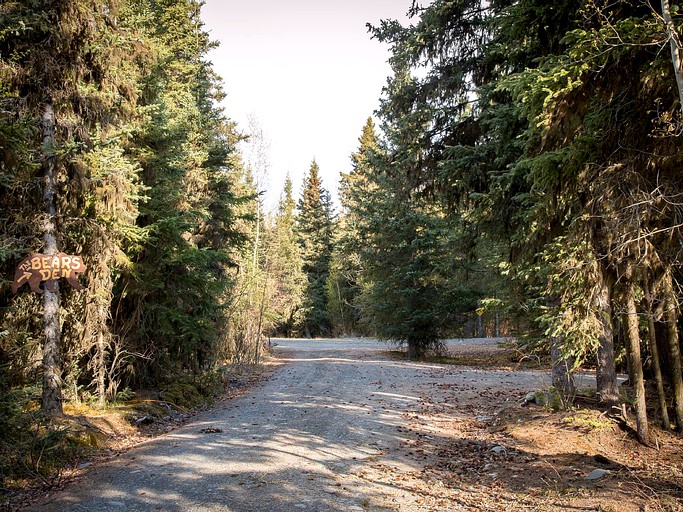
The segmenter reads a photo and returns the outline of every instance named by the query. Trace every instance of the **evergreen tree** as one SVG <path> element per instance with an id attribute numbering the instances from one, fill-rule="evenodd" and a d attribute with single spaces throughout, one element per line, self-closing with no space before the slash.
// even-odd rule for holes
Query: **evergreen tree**
<path id="1" fill-rule="evenodd" d="M 44 292 L 43 409 L 50 414 L 61 414 L 62 386 L 63 380 L 76 380 L 80 375 L 62 369 L 77 367 L 80 359 L 89 360 L 97 382 L 97 393 L 103 396 L 102 371 L 110 339 L 108 301 L 113 289 L 112 269 L 120 266 L 124 247 L 140 235 L 134 224 L 137 208 L 139 186 L 134 162 L 124 154 L 128 139 L 129 123 L 134 122 L 137 71 L 132 61 L 142 57 L 137 50 L 134 36 L 118 27 L 115 18 L 119 3 L 78 1 L 66 3 L 52 2 L 39 6 L 28 3 L 14 3 L 3 6 L 0 30 L 0 68 L 3 108 L 0 114 L 0 130 L 3 134 L 2 183 L 1 198 L 3 206 L 2 245 L 11 249 L 2 255 L 6 266 L 16 266 L 18 256 L 33 251 L 79 253 L 91 270 L 86 277 L 90 292 L 97 291 L 95 296 L 76 295 L 67 289 Z M 28 316 L 36 311 L 38 304 L 32 299 L 19 296 L 14 304 L 24 304 L 14 311 L 5 307 L 3 323 L 19 338 L 8 337 L 23 345 L 21 338 L 37 336 L 37 328 L 16 312 L 23 310 Z M 69 334 L 60 341 L 60 322 L 62 332 Z M 5 290 L 3 301 L 6 306 L 9 301 Z M 45 243 L 40 244 L 39 231 Z"/>
<path id="2" fill-rule="evenodd" d="M 407 169 L 412 168 L 409 162 L 391 162 L 391 156 L 386 150 L 375 153 L 371 172 L 367 176 L 371 183 L 361 207 L 355 212 L 364 216 L 360 237 L 364 246 L 360 253 L 365 285 L 361 300 L 364 318 L 381 338 L 407 345 L 409 358 L 421 358 L 428 352 L 441 350 L 441 340 L 450 334 L 457 332 L 456 321 L 464 319 L 467 312 L 473 310 L 482 294 L 471 282 L 469 277 L 480 263 L 472 261 L 466 252 L 471 246 L 468 233 L 460 219 L 445 215 L 442 207 L 429 201 L 426 197 L 405 188 Z"/>
<path id="3" fill-rule="evenodd" d="M 88 269 L 84 278 L 87 294 L 61 290 L 61 308 L 57 308 L 56 295 L 48 291 L 50 336 L 44 345 L 45 411 L 59 413 L 62 381 L 71 389 L 86 384 L 102 402 L 115 397 L 118 386 L 135 377 L 158 383 L 169 370 L 207 368 L 216 361 L 232 290 L 234 259 L 247 237 L 238 217 L 245 215 L 238 208 L 246 199 L 239 196 L 240 158 L 235 149 L 240 137 L 215 104 L 221 98 L 220 85 L 204 55 L 214 46 L 200 27 L 200 1 L 182 0 L 128 2 L 123 0 L 100 3 L 82 1 L 41 5 L 14 3 L 3 6 L 0 30 L 0 71 L 3 108 L 0 114 L 0 130 L 3 135 L 0 189 L 4 214 L 0 229 L 3 267 L 9 276 L 17 262 L 30 251 L 41 251 L 41 237 L 48 243 L 42 249 L 82 255 Z M 34 296 L 22 294 L 11 300 L 5 287 L 2 292 L 5 353 L 21 352 L 26 365 L 2 382 L 24 383 L 36 367 L 36 343 L 25 343 L 38 338 L 39 326 L 32 320 L 40 306 Z M 61 344 L 57 337 L 59 323 L 64 335 Z"/>
<path id="4" fill-rule="evenodd" d="M 329 334 L 331 328 L 328 311 L 326 284 L 329 273 L 332 247 L 332 227 L 333 217 L 330 193 L 323 188 L 319 176 L 319 165 L 313 160 L 304 181 L 303 191 L 298 205 L 297 222 L 297 232 L 303 263 L 303 271 L 306 276 L 307 282 L 297 330 L 307 337 Z"/>
<path id="5" fill-rule="evenodd" d="M 572 26 L 580 5 L 572 1 L 550 6 L 533 0 L 511 4 L 507 2 L 482 2 L 475 0 L 466 2 L 437 1 L 425 8 L 414 8 L 412 14 L 419 15 L 418 23 L 405 28 L 394 22 L 385 22 L 373 31 L 376 38 L 392 44 L 394 75 L 389 81 L 380 112 L 388 135 L 392 163 L 403 175 L 401 186 L 406 194 L 421 196 L 429 204 L 440 205 L 456 230 L 452 234 L 463 241 L 462 261 L 467 263 L 462 269 L 468 274 L 467 267 L 479 262 L 488 262 L 482 270 L 489 275 L 489 283 L 503 282 L 496 270 L 513 258 L 515 271 L 522 271 L 524 261 L 533 261 L 548 239 L 556 235 L 562 217 L 547 217 L 535 226 L 553 226 L 541 234 L 530 229 L 525 216 L 533 199 L 527 174 L 516 165 L 523 154 L 530 134 L 528 120 L 500 81 L 512 73 L 537 66 L 539 57 L 560 49 L 561 38 Z M 496 303 L 501 294 L 486 286 L 478 290 L 486 295 L 473 306 Z M 519 272 L 533 277 L 530 282 L 536 291 L 541 287 L 542 277 L 531 272 Z M 424 67 L 427 71 L 425 78 L 416 78 L 411 71 Z M 515 292 L 513 287 L 504 291 Z"/>
<path id="6" fill-rule="evenodd" d="M 234 265 L 229 250 L 245 242 L 245 234 L 235 230 L 236 208 L 236 159 L 233 155 L 238 138 L 232 125 L 214 104 L 220 97 L 220 86 L 204 56 L 214 46 L 201 27 L 199 2 L 192 0 L 166 0 L 162 2 L 140 2 L 133 4 L 125 14 L 127 21 L 145 33 L 154 57 L 154 65 L 141 84 L 144 110 L 147 114 L 144 124 L 136 134 L 136 145 L 131 152 L 140 160 L 142 181 L 148 189 L 148 199 L 141 205 L 138 223 L 148 235 L 148 239 L 136 249 L 135 266 L 122 283 L 121 303 L 117 305 L 117 328 L 135 339 L 137 351 L 146 353 L 153 363 L 137 375 L 157 380 L 168 367 L 195 370 L 211 366 L 217 354 L 218 327 L 224 325 L 224 303 L 228 302 L 231 282 L 229 269 Z"/>
<path id="7" fill-rule="evenodd" d="M 370 217 L 365 209 L 374 189 L 371 174 L 374 170 L 372 162 L 376 159 L 379 151 L 379 140 L 372 118 L 368 118 L 360 136 L 358 151 L 351 154 L 351 172 L 341 174 L 340 189 L 341 214 L 336 225 L 334 247 L 331 258 L 330 271 L 327 287 L 329 311 L 334 331 L 340 334 L 360 333 L 371 334 L 372 328 L 364 318 L 363 294 L 369 284 L 366 279 L 366 274 L 362 261 L 362 253 L 366 246 L 369 230 L 368 221 Z"/>
<path id="8" fill-rule="evenodd" d="M 270 263 L 268 269 L 269 278 L 274 284 L 270 307 L 273 312 L 273 332 L 290 338 L 295 332 L 296 327 L 300 322 L 300 318 L 307 278 L 303 271 L 303 262 L 296 229 L 296 219 L 295 214 L 296 204 L 293 198 L 292 180 L 287 175 L 274 220 L 267 234 L 266 249 L 270 256 Z"/>
<path id="9" fill-rule="evenodd" d="M 652 42 L 668 32 L 660 16 L 645 4 L 625 2 L 607 14 L 598 3 L 589 7 L 584 25 L 569 34 L 561 51 L 545 59 L 540 67 L 513 75 L 507 84 L 524 106 L 532 125 L 526 158 L 519 163 L 533 178 L 539 198 L 529 216 L 536 222 L 547 211 L 562 215 L 568 235 L 587 245 L 586 254 L 577 262 L 585 268 L 582 280 L 568 278 L 575 270 L 558 263 L 555 267 L 558 286 L 565 299 L 555 318 L 554 328 L 566 332 L 573 338 L 572 349 L 580 353 L 597 345 L 600 374 L 606 346 L 609 350 L 612 326 L 603 319 L 614 311 L 621 311 L 634 389 L 639 438 L 646 444 L 649 440 L 641 359 L 641 342 L 637 319 L 636 289 L 651 290 L 651 283 L 662 280 L 660 303 L 678 304 L 668 287 L 681 248 L 673 249 L 669 241 L 682 237 L 672 200 L 680 193 L 677 172 L 670 164 L 681 149 L 679 139 L 670 130 L 677 121 L 679 102 L 675 76 L 670 72 L 671 62 L 653 49 Z M 683 388 L 680 366 L 671 372 L 676 404 L 683 404 Z M 665 321 L 666 329 L 674 340 L 672 353 L 680 354 L 675 313 Z M 602 332 L 597 341 L 586 334 L 585 326 L 597 325 Z M 551 187 L 561 195 L 562 202 L 547 204 L 548 191 Z M 595 295 L 604 296 L 598 308 L 584 308 Z M 624 72 L 635 79 L 626 82 L 614 78 Z M 616 388 L 609 383 L 609 389 L 602 383 L 599 392 Z M 655 203 L 669 205 L 652 209 Z M 649 294 L 650 314 L 653 297 Z M 643 88 L 644 83 L 657 84 Z M 672 361 L 681 361 L 678 354 Z"/>
<path id="10" fill-rule="evenodd" d="M 470 254 L 480 260 L 487 251 L 480 241 L 491 243 L 489 253 L 510 271 L 510 292 L 542 321 L 540 326 L 552 343 L 556 385 L 571 393 L 571 379 L 566 375 L 587 357 L 597 357 L 599 395 L 607 404 L 616 400 L 614 333 L 620 311 L 634 378 L 639 436 L 648 441 L 641 367 L 639 330 L 634 322 L 639 308 L 634 302 L 638 289 L 652 290 L 652 283 L 662 283 L 658 295 L 648 292 L 649 316 L 658 303 L 671 313 L 663 323 L 674 368 L 670 368 L 676 403 L 683 403 L 677 314 L 679 298 L 669 285 L 681 274 L 677 264 L 680 254 L 680 224 L 675 213 L 679 188 L 672 165 L 680 150 L 676 130 L 679 122 L 677 78 L 667 55 L 655 49 L 657 40 L 671 40 L 674 62 L 677 58 L 680 14 L 670 17 L 664 2 L 661 13 L 641 2 L 624 2 L 608 9 L 602 3 L 570 1 L 550 4 L 533 0 L 518 2 L 435 2 L 423 9 L 415 6 L 412 13 L 420 18 L 407 29 L 392 21 L 375 28 L 375 37 L 392 44 L 394 73 L 387 87 L 380 112 L 388 141 L 389 159 L 384 171 L 395 187 L 406 198 L 418 197 L 435 211 L 465 221 L 461 233 L 471 230 L 479 236 Z M 507 242 L 508 251 L 497 251 L 491 241 L 499 236 Z M 411 72 L 424 66 L 423 78 L 416 78 Z"/>
<path id="11" fill-rule="evenodd" d="M 368 262 L 376 262 L 372 271 L 391 277 L 386 256 L 381 251 L 398 251 L 401 243 L 383 231 L 404 232 L 407 242 L 393 262 L 406 276 L 403 282 L 393 284 L 396 295 L 393 309 L 403 311 L 402 319 L 409 319 L 408 310 L 417 307 L 413 325 L 404 324 L 404 331 L 390 336 L 409 342 L 409 352 L 418 355 L 436 345 L 439 338 L 459 330 L 456 321 L 467 331 L 480 306 L 497 307 L 502 294 L 495 284 L 503 282 L 497 269 L 507 247 L 484 229 L 487 224 L 493 224 L 494 211 L 488 192 L 495 170 L 505 168 L 519 150 L 507 141 L 516 141 L 518 123 L 509 117 L 485 135 L 484 105 L 479 88 L 501 67 L 486 50 L 498 30 L 491 22 L 508 6 L 501 3 L 436 1 L 425 9 L 414 6 L 410 14 L 420 17 L 416 23 L 407 28 L 388 20 L 372 30 L 375 37 L 392 45 L 393 76 L 389 79 L 379 112 L 386 141 L 386 155 L 377 168 L 379 193 L 375 195 L 381 217 L 385 209 L 395 224 L 390 231 L 378 224 L 371 230 L 378 244 Z M 386 317 L 380 329 L 392 328 L 393 319 Z M 424 78 L 415 77 L 413 70 L 426 69 Z M 411 296 L 415 304 L 397 305 Z M 438 306 L 430 312 L 429 303 Z"/>
<path id="12" fill-rule="evenodd" d="M 372 242 L 364 253 L 364 262 L 367 267 L 370 284 L 367 302 L 370 315 L 378 335 L 383 338 L 407 344 L 410 359 L 422 357 L 429 349 L 437 349 L 439 341 L 446 332 L 447 318 L 444 314 L 440 276 L 435 272 L 434 265 L 442 242 L 437 235 L 439 220 L 432 215 L 428 207 L 415 202 L 414 198 L 408 198 L 382 184 L 384 188 L 383 195 L 373 206 L 375 217 L 372 227 Z"/>

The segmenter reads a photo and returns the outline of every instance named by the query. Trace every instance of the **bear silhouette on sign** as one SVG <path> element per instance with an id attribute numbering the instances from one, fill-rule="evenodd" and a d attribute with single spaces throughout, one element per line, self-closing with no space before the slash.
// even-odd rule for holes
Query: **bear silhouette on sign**
<path id="1" fill-rule="evenodd" d="M 21 261 L 16 270 L 12 289 L 13 293 L 17 293 L 18 289 L 28 282 L 32 292 L 43 293 L 44 291 L 40 286 L 40 282 L 45 282 L 45 287 L 52 292 L 56 291 L 56 282 L 61 278 L 65 278 L 76 290 L 81 290 L 85 287 L 79 283 L 76 277 L 87 269 L 80 256 L 72 256 L 61 252 L 51 256 L 39 253 L 32 254 Z"/>

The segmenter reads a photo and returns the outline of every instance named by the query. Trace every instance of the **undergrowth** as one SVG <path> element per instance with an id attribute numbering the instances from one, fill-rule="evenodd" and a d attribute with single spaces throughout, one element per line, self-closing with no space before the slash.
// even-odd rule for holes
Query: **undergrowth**
<path id="1" fill-rule="evenodd" d="M 2 496 L 14 490 L 20 489 L 34 481 L 48 483 L 58 477 L 61 470 L 100 446 L 101 440 L 96 433 L 65 418 L 50 419 L 39 410 L 38 396 L 39 390 L 35 387 L 28 387 L 3 393 L 0 398 L 0 473 Z"/>
<path id="2" fill-rule="evenodd" d="M 126 389 L 117 395 L 116 402 L 108 404 L 104 410 L 97 407 L 95 399 L 64 402 L 65 416 L 56 418 L 49 418 L 40 411 L 40 387 L 35 385 L 0 393 L 0 510 L 4 508 L 11 496 L 35 485 L 50 485 L 57 482 L 65 469 L 74 467 L 79 460 L 95 452 L 106 444 L 105 435 L 83 418 L 95 414 L 118 414 L 134 425 L 141 416 L 148 416 L 150 421 L 160 421 L 177 411 L 184 412 L 211 404 L 225 389 L 230 380 L 228 366 L 200 374 L 180 374 L 158 391 L 143 393 L 158 397 L 153 399 L 140 399 L 130 389 Z"/>

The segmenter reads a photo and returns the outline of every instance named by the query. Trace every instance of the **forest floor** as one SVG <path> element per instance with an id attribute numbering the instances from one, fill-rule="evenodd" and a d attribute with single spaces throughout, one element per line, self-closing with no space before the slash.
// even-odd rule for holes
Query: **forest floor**
<path id="1" fill-rule="evenodd" d="M 120 445 L 101 458 L 79 464 L 65 484 L 25 506 L 26 510 L 47 511 L 65 510 L 269 511 L 416 511 L 583 510 L 606 511 L 683 511 L 683 438 L 657 430 L 658 447 L 650 449 L 637 444 L 630 429 L 599 411 L 579 405 L 569 412 L 554 412 L 540 405 L 521 405 L 527 393 L 547 388 L 550 375 L 542 368 L 520 367 L 519 354 L 491 339 L 451 341 L 449 359 L 410 363 L 375 341 L 355 340 L 275 340 L 274 354 L 280 364 L 270 377 L 176 426 L 162 423 L 154 439 L 133 438 L 126 428 L 100 417 L 101 428 L 119 429 Z M 585 374 L 579 386 L 591 387 L 593 378 Z M 586 479 L 592 473 L 600 478 Z"/>

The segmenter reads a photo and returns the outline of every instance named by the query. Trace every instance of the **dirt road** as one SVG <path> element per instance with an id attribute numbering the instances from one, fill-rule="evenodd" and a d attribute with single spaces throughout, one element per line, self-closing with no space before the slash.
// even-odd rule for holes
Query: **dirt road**
<path id="1" fill-rule="evenodd" d="M 423 510 L 418 494 L 401 483 L 401 476 L 422 469 L 422 462 L 405 447 L 414 440 L 408 427 L 434 386 L 455 385 L 471 405 L 469 415 L 485 414 L 486 396 L 482 395 L 482 411 L 477 410 L 476 398 L 486 387 L 504 391 L 507 400 L 518 401 L 525 391 L 542 387 L 548 377 L 541 372 L 512 372 L 406 362 L 382 355 L 387 345 L 361 340 L 276 340 L 275 354 L 288 362 L 245 396 L 224 403 L 177 430 L 143 444 L 108 463 L 94 466 L 78 481 L 31 510 L 50 511 L 258 511 Z M 472 345 L 496 347 L 492 340 L 453 343 L 452 351 L 465 350 Z M 457 503 L 447 503 L 442 510 L 459 510 Z"/>

